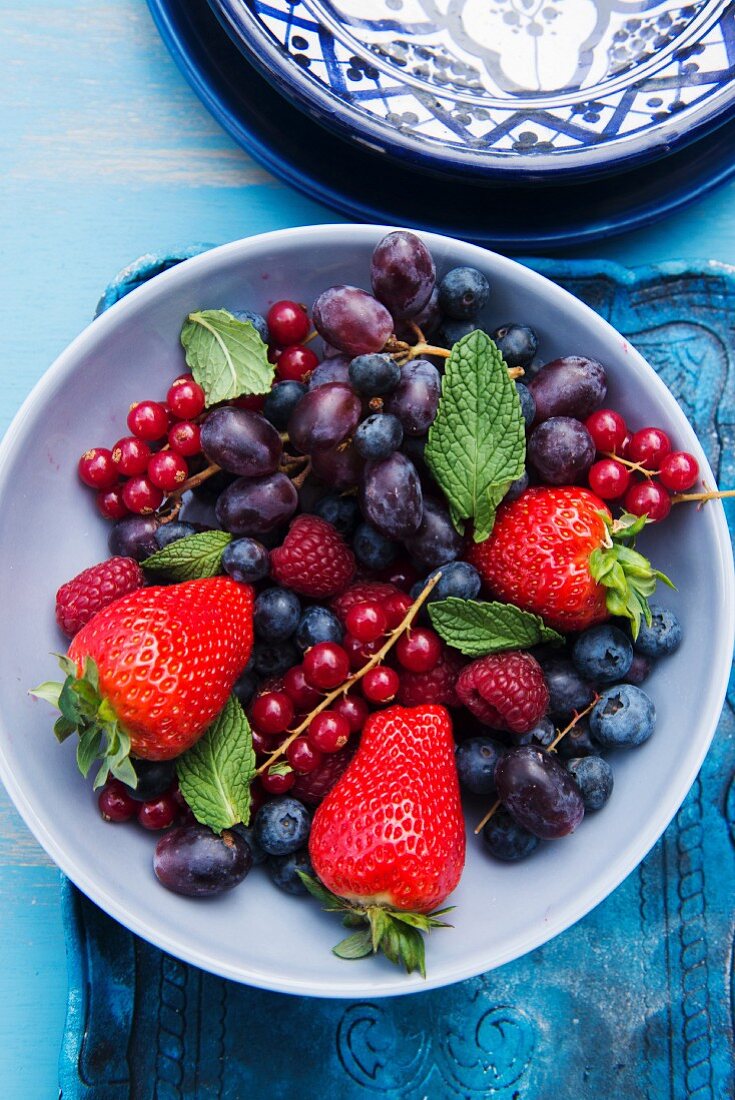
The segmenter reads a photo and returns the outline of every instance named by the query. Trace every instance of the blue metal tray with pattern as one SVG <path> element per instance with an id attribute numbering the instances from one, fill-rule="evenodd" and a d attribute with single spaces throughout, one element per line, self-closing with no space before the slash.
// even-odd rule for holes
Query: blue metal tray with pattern
<path id="1" fill-rule="evenodd" d="M 733 948 L 733 903 L 735 888 L 735 684 L 733 680 L 715 740 L 691 792 L 659 843 L 615 892 L 574 927 L 525 957 L 480 977 L 427 993 L 355 1002 L 302 998 L 250 988 L 215 977 L 170 957 L 115 923 L 65 879 L 62 886 L 69 966 L 68 1014 L 59 1065 L 62 1100 L 243 1100 L 247 1097 L 310 1100 L 474 1100 L 727 1100 L 735 1095 Z M 735 487 L 735 267 L 671 264 L 630 271 L 612 264 L 531 260 L 529 264 L 580 297 L 626 335 L 661 375 L 696 428 L 722 488 Z M 107 290 L 98 307 L 102 310 L 147 278 L 201 248 L 171 256 L 148 256 L 127 268 Z M 735 502 L 727 501 L 731 531 L 735 533 Z"/>

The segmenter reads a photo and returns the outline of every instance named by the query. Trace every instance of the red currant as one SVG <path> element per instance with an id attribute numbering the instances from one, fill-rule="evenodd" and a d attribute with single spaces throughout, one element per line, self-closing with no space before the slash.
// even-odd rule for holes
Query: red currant
<path id="1" fill-rule="evenodd" d="M 312 710 L 322 699 L 321 693 L 307 682 L 302 664 L 289 668 L 283 677 L 283 684 L 284 690 L 298 711 L 305 712 Z"/>
<path id="2" fill-rule="evenodd" d="M 365 674 L 361 682 L 363 694 L 371 702 L 378 704 L 390 702 L 396 696 L 400 683 L 398 673 L 393 669 L 387 666 L 378 665 Z"/>
<path id="3" fill-rule="evenodd" d="M 117 823 L 131 820 L 137 813 L 140 803 L 133 799 L 122 783 L 115 779 L 111 779 L 102 789 L 98 798 L 98 804 L 101 815 L 105 820 Z"/>
<path id="4" fill-rule="evenodd" d="M 201 453 L 201 433 L 198 425 L 188 421 L 179 421 L 171 427 L 168 434 L 168 442 L 171 450 L 185 457 L 190 457 Z"/>
<path id="5" fill-rule="evenodd" d="M 277 374 L 281 380 L 294 380 L 302 383 L 308 374 L 313 371 L 319 362 L 317 355 L 310 349 L 300 344 L 294 344 L 284 349 L 278 359 L 277 364 Z"/>
<path id="6" fill-rule="evenodd" d="M 651 522 L 659 522 L 667 516 L 671 508 L 671 499 L 668 492 L 663 486 L 652 480 L 640 481 L 631 486 L 625 495 L 625 507 L 627 511 L 637 516 L 646 515 Z"/>
<path id="7" fill-rule="evenodd" d="M 268 797 L 263 788 L 260 782 L 253 781 L 250 785 L 250 796 L 251 800 L 250 807 L 251 815 L 250 819 L 253 820 L 257 812 L 264 803 L 268 801 Z"/>
<path id="8" fill-rule="evenodd" d="M 660 482 L 668 489 L 675 492 L 683 492 L 693 488 L 699 477 L 699 465 L 694 456 L 686 452 L 672 452 L 664 457 L 659 468 L 659 474 Z"/>
<path id="9" fill-rule="evenodd" d="M 402 635 L 396 645 L 396 656 L 400 664 L 408 671 L 418 673 L 429 672 L 435 668 L 441 656 L 442 648 L 439 636 L 433 630 L 419 627 L 411 629 Z"/>
<path id="10" fill-rule="evenodd" d="M 347 613 L 345 620 L 345 625 L 349 634 L 358 639 L 361 643 L 372 642 L 381 637 L 385 634 L 388 624 L 387 616 L 383 608 L 376 602 L 367 602 L 354 605 Z"/>
<path id="11" fill-rule="evenodd" d="M 613 452 L 620 453 L 628 431 L 626 424 L 622 416 L 612 409 L 603 408 L 595 411 L 586 419 L 584 423 L 592 438 L 597 451 L 604 453 Z"/>
<path id="12" fill-rule="evenodd" d="M 320 766 L 323 761 L 323 753 L 317 748 L 304 736 L 300 736 L 287 747 L 286 758 L 294 771 L 303 774 L 308 774 Z"/>
<path id="13" fill-rule="evenodd" d="M 257 757 L 263 757 L 269 755 L 274 751 L 274 745 L 271 739 L 261 732 L 256 728 L 252 728 L 251 733 L 253 749 Z"/>
<path id="14" fill-rule="evenodd" d="M 132 434 L 141 439 L 148 441 L 156 441 L 162 439 L 167 433 L 169 422 L 168 412 L 164 406 L 157 402 L 147 400 L 132 405 L 127 418 L 127 425 Z"/>
<path id="15" fill-rule="evenodd" d="M 307 734 L 308 740 L 315 748 L 324 753 L 330 753 L 335 752 L 344 747 L 348 740 L 351 732 L 347 719 L 342 715 L 330 709 L 323 711 L 314 718 L 309 726 Z"/>
<path id="16" fill-rule="evenodd" d="M 631 442 L 633 437 L 632 433 L 628 432 L 619 448 L 619 455 L 621 458 L 630 459 L 629 451 Z"/>
<path id="17" fill-rule="evenodd" d="M 294 784 L 296 779 L 296 773 L 292 769 L 271 773 L 269 770 L 260 775 L 260 782 L 264 791 L 269 794 L 278 795 L 286 793 Z"/>
<path id="18" fill-rule="evenodd" d="M 309 333 L 310 325 L 308 316 L 303 306 L 290 300 L 280 300 L 272 305 L 268 311 L 266 319 L 268 326 L 271 342 L 282 348 L 301 343 Z"/>
<path id="19" fill-rule="evenodd" d="M 285 732 L 292 723 L 294 716 L 294 707 L 292 701 L 285 692 L 277 691 L 270 691 L 256 697 L 251 706 L 251 716 L 254 726 L 265 735 L 274 736 Z"/>
<path id="20" fill-rule="evenodd" d="M 179 419 L 187 421 L 196 418 L 204 409 L 206 401 L 205 392 L 199 384 L 192 379 L 176 379 L 168 391 L 166 399 L 167 406 L 173 415 Z"/>
<path id="21" fill-rule="evenodd" d="M 398 588 L 407 592 L 419 578 L 419 574 L 412 564 L 406 560 L 401 560 L 393 563 L 385 570 L 380 573 L 380 579 L 387 583 L 393 584 Z"/>
<path id="22" fill-rule="evenodd" d="M 83 483 L 92 488 L 103 489 L 111 488 L 118 480 L 118 471 L 112 459 L 112 452 L 105 448 L 92 448 L 84 453 L 79 460 L 78 467 L 78 474 Z"/>
<path id="23" fill-rule="evenodd" d="M 230 403 L 236 407 L 241 408 L 256 412 L 261 412 L 264 406 L 266 395 L 246 395 L 235 399 Z"/>
<path id="24" fill-rule="evenodd" d="M 123 495 L 123 490 L 124 486 L 119 485 L 109 489 L 103 490 L 97 493 L 96 500 L 97 508 L 104 518 L 116 521 L 122 518 L 128 514 L 128 509 L 124 502 Z"/>
<path id="25" fill-rule="evenodd" d="M 400 592 L 389 596 L 382 603 L 382 607 L 386 614 L 388 622 L 388 628 L 393 631 L 398 627 L 405 617 L 412 605 L 412 601 L 410 597 L 407 593 Z"/>
<path id="26" fill-rule="evenodd" d="M 343 639 L 343 646 L 348 655 L 350 669 L 357 670 L 361 669 L 378 650 L 382 644 L 382 639 L 377 639 L 373 642 L 363 643 L 353 636 L 347 634 Z"/>
<path id="27" fill-rule="evenodd" d="M 342 697 L 335 702 L 331 709 L 334 713 L 341 716 L 346 720 L 351 733 L 357 733 L 362 729 L 369 715 L 369 710 L 365 700 L 357 696 L 349 694 Z"/>
<path id="28" fill-rule="evenodd" d="M 163 492 L 155 486 L 144 476 L 138 476 L 128 480 L 123 487 L 122 494 L 123 501 L 130 512 L 143 515 L 152 513 L 163 503 Z"/>
<path id="29" fill-rule="evenodd" d="M 350 666 L 348 655 L 343 647 L 332 642 L 321 642 L 314 646 L 306 652 L 303 662 L 304 675 L 310 685 L 321 690 L 329 690 L 335 688 L 344 682 L 348 675 Z"/>
<path id="30" fill-rule="evenodd" d="M 623 495 L 630 483 L 630 471 L 621 463 L 614 459 L 604 458 L 594 463 L 588 473 L 588 481 L 590 489 L 603 500 L 612 500 Z"/>
<path id="31" fill-rule="evenodd" d="M 148 477 L 153 485 L 167 492 L 172 492 L 179 488 L 188 477 L 188 464 L 182 456 L 171 450 L 163 450 L 152 455 L 148 464 Z"/>
<path id="32" fill-rule="evenodd" d="M 646 427 L 634 433 L 628 447 L 628 456 L 631 461 L 638 463 L 646 469 L 652 471 L 658 469 L 662 460 L 671 450 L 671 443 L 665 432 L 655 427 Z"/>
<path id="33" fill-rule="evenodd" d="M 158 798 L 138 805 L 137 822 L 145 828 L 153 831 L 165 829 L 175 822 L 178 812 L 177 802 L 170 791 Z"/>
<path id="34" fill-rule="evenodd" d="M 113 461 L 120 475 L 127 477 L 135 476 L 146 472 L 151 453 L 151 449 L 146 442 L 134 436 L 126 436 L 117 441 L 114 445 L 111 453 Z"/>

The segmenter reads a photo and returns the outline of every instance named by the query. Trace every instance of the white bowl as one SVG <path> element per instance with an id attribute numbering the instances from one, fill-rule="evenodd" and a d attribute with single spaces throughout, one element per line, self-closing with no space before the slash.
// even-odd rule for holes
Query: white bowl
<path id="1" fill-rule="evenodd" d="M 614 758 L 615 790 L 608 807 L 587 819 L 572 837 L 546 844 L 530 861 L 501 865 L 486 857 L 469 821 L 468 866 L 452 899 L 454 929 L 433 933 L 427 946 L 428 979 L 406 975 L 381 958 L 346 963 L 329 951 L 340 936 L 339 923 L 310 899 L 284 895 L 256 870 L 238 890 L 206 902 L 175 896 L 157 884 L 150 865 L 155 838 L 134 826 L 113 827 L 101 821 L 89 785 L 76 770 L 73 743 L 55 744 L 50 707 L 29 697 L 26 689 L 57 674 L 51 651 L 64 648 L 54 622 L 53 596 L 60 583 L 107 555 L 107 528 L 75 476 L 77 458 L 88 446 L 109 444 L 125 432 L 125 413 L 132 400 L 160 397 L 184 363 L 178 337 L 184 316 L 194 308 L 265 308 L 283 296 L 310 303 L 330 283 L 368 285 L 370 253 L 387 228 L 363 225 L 331 225 L 279 231 L 228 244 L 183 263 L 130 294 L 88 327 L 53 364 L 19 411 L 0 448 L 0 559 L 3 563 L 0 708 L 0 775 L 30 829 L 63 871 L 97 904 L 132 930 L 176 956 L 228 978 L 283 992 L 351 998 L 399 994 L 440 986 L 484 972 L 537 947 L 572 924 L 610 893 L 647 853 L 681 804 L 703 760 L 720 715 L 731 661 L 735 617 L 732 554 L 722 506 L 677 507 L 664 524 L 645 533 L 640 545 L 680 588 L 660 597 L 682 617 L 685 641 L 677 653 L 657 666 L 647 686 L 659 712 L 656 733 L 646 745 Z M 611 401 L 636 427 L 655 423 L 671 433 L 676 446 L 695 453 L 706 481 L 714 481 L 700 445 L 673 396 L 629 343 L 590 309 L 542 277 L 512 261 L 465 243 L 424 233 L 440 272 L 462 263 L 485 271 L 493 290 L 484 318 L 494 326 L 511 319 L 528 322 L 539 332 L 543 356 L 577 353 L 598 357 L 608 369 Z"/>

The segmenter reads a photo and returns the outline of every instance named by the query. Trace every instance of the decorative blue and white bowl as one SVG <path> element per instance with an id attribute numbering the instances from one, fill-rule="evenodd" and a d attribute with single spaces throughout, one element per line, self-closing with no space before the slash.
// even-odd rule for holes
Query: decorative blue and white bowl
<path id="1" fill-rule="evenodd" d="M 628 169 L 701 137 L 732 116 L 735 109 L 735 4 L 730 0 L 462 0 L 242 0 L 208 0 L 237 44 L 279 91 L 321 123 L 345 136 L 426 170 L 484 178 L 581 176 Z"/>

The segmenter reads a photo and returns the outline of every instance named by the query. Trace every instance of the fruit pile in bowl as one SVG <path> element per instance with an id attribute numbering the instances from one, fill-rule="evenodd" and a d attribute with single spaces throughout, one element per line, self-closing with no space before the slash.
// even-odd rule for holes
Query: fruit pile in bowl
<path id="1" fill-rule="evenodd" d="M 669 394 L 621 337 L 568 295 L 509 261 L 442 238 L 366 227 L 323 227 L 268 236 L 217 250 L 144 287 L 99 320 L 51 373 L 40 422 L 62 402 L 73 428 L 56 446 L 49 483 L 32 486 L 37 505 L 54 500 L 60 538 L 43 558 L 57 634 L 44 626 L 45 650 L 67 645 L 61 680 L 45 679 L 34 693 L 57 707 L 58 756 L 29 785 L 11 737 L 3 741 L 4 776 L 33 827 L 64 869 L 111 912 L 167 949 L 218 972 L 275 988 L 337 994 L 406 991 L 426 973 L 425 937 L 430 932 L 429 983 L 440 984 L 490 967 L 549 937 L 603 897 L 643 855 L 679 804 L 705 751 L 719 712 L 732 635 L 731 571 L 720 504 L 694 508 L 716 496 L 699 444 Z M 29 700 L 36 760 L 50 760 L 48 709 Z M 100 378 L 98 426 L 77 411 L 80 393 Z M 695 639 L 706 631 L 726 649 L 707 660 Z M 36 672 L 43 662 L 21 644 L 14 660 Z M 684 677 L 700 676 L 696 704 L 682 694 Z M 66 790 L 50 816 L 45 796 L 61 783 Z M 330 955 L 335 913 L 347 930 Z M 16 567 L 39 568 L 34 546 Z M 343 960 L 383 955 L 357 969 Z"/>

